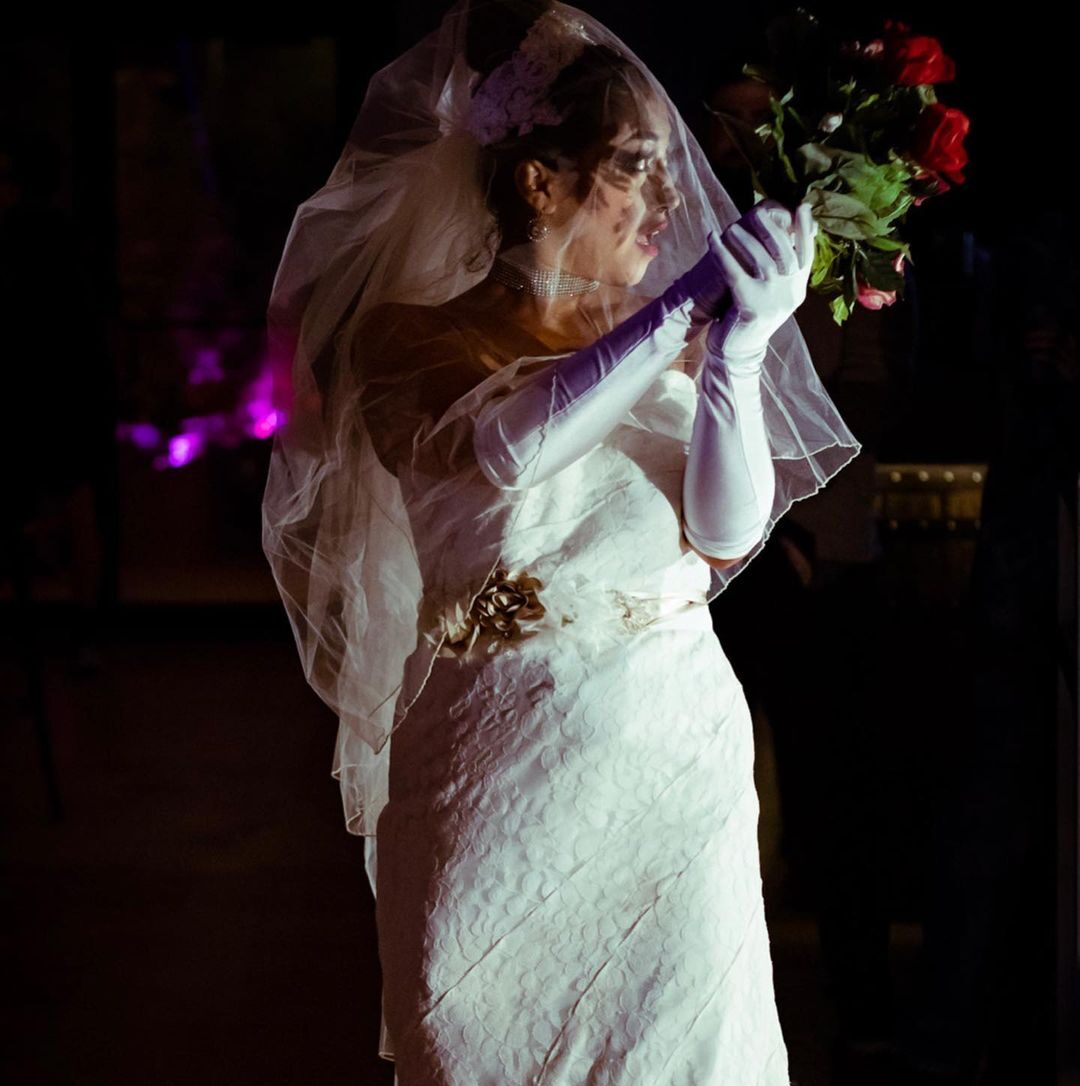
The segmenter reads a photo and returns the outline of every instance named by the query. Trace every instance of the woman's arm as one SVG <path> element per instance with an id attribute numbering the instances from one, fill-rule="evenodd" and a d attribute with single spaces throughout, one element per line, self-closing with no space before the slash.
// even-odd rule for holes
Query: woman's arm
<path id="1" fill-rule="evenodd" d="M 603 441 L 716 310 L 727 292 L 712 238 L 708 253 L 664 292 L 587 347 L 558 361 L 535 381 L 484 405 L 474 422 L 473 447 L 477 462 L 490 483 L 502 489 L 524 489 L 549 478 Z"/>
<path id="2" fill-rule="evenodd" d="M 714 557 L 703 553 L 696 548 L 687 538 L 685 534 L 685 524 L 684 522 L 682 537 L 687 544 L 706 564 L 715 569 L 722 570 L 730 567 L 741 561 L 743 556 L 736 558 L 726 559 Z"/>
<path id="3" fill-rule="evenodd" d="M 761 368 L 766 352 L 745 356 L 724 355 L 714 350 L 711 333 L 706 339 L 706 358 L 701 377 L 701 388 L 683 485 L 683 531 L 690 545 L 714 568 L 723 569 L 740 561 L 760 539 L 772 507 L 775 490 L 775 475 L 765 426 L 760 383 Z"/>
<path id="4" fill-rule="evenodd" d="M 446 410 L 483 380 L 483 372 L 471 362 L 469 346 L 456 323 L 434 307 L 400 303 L 383 303 L 369 310 L 357 327 L 352 347 L 354 364 L 365 376 L 358 404 L 377 455 L 387 471 L 397 476 L 403 463 L 424 467 L 434 474 L 452 470 L 460 455 L 471 460 L 466 439 L 459 443 L 455 430 L 445 429 L 433 438 L 426 436 Z"/>
<path id="5" fill-rule="evenodd" d="M 741 220 L 724 233 L 720 255 L 731 291 L 732 304 L 722 320 L 712 324 L 706 337 L 706 359 L 683 487 L 683 532 L 697 553 L 733 564 L 745 557 L 763 536 L 775 495 L 775 478 L 762 402 L 761 373 L 771 337 L 805 299 L 816 229 L 808 204 L 800 205 L 788 231 L 773 218 L 765 200 L 745 216 L 753 232 Z"/>

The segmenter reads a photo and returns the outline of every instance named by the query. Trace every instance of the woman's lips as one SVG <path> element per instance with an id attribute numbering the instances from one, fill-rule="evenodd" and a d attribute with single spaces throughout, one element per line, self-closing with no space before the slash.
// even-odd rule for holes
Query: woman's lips
<path id="1" fill-rule="evenodd" d="M 652 256 L 658 255 L 659 251 L 658 247 L 650 242 L 650 236 L 654 236 L 667 227 L 667 221 L 661 221 L 660 223 L 653 225 L 639 233 L 635 240 L 637 245 L 647 253 Z"/>

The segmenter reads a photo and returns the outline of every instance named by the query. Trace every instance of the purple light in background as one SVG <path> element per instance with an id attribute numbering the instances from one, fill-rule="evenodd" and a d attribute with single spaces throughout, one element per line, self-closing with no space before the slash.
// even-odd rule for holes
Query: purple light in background
<path id="1" fill-rule="evenodd" d="M 116 429 L 116 438 L 129 440 L 135 446 L 142 449 L 151 449 L 159 446 L 162 438 L 159 428 L 150 423 L 119 423 Z"/>
<path id="2" fill-rule="evenodd" d="M 255 436 L 259 438 L 270 438 L 280 425 L 280 418 L 279 413 L 275 410 L 271 409 L 268 413 L 254 422 L 252 427 L 252 431 Z"/>
<path id="3" fill-rule="evenodd" d="M 150 422 L 125 422 L 117 424 L 116 437 L 144 450 L 158 452 L 152 459 L 152 468 L 161 471 L 183 467 L 206 454 L 213 448 L 235 448 L 250 439 L 267 440 L 287 422 L 288 412 L 281 402 L 281 375 L 277 373 L 270 357 L 264 357 L 254 379 L 239 391 L 238 400 L 230 409 L 179 419 L 179 432 L 171 436 Z M 231 329 L 219 336 L 214 344 L 190 342 L 194 337 L 188 336 L 180 346 L 189 363 L 186 381 L 190 385 L 228 381 L 221 364 L 230 356 L 225 346 L 242 340 L 249 335 L 245 329 Z"/>
<path id="4" fill-rule="evenodd" d="M 188 373 L 188 384 L 196 385 L 208 382 L 215 382 L 223 380 L 224 376 L 221 367 L 221 352 L 217 346 L 207 346 L 197 349 L 194 353 L 194 361 Z"/>
<path id="5" fill-rule="evenodd" d="M 245 401 L 244 410 L 249 420 L 248 433 L 258 438 L 269 438 L 282 423 L 282 417 L 267 396 L 259 394 L 253 387 L 251 396 Z"/>
<path id="6" fill-rule="evenodd" d="M 274 406 L 272 395 L 273 387 L 273 373 L 269 364 L 265 362 L 259 375 L 248 387 L 245 393 L 243 409 L 249 421 L 247 432 L 256 438 L 269 438 L 284 422 L 283 414 Z"/>
<path id="7" fill-rule="evenodd" d="M 203 443 L 203 435 L 193 432 L 189 432 L 176 435 L 169 440 L 169 448 L 167 460 L 168 465 L 172 467 L 180 467 L 192 461 L 201 451 Z"/>

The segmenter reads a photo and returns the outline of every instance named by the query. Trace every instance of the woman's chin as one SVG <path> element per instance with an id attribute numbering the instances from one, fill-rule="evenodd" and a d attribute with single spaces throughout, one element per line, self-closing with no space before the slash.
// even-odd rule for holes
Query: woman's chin
<path id="1" fill-rule="evenodd" d="M 641 282 L 649 268 L 651 262 L 648 258 L 638 262 L 625 282 L 625 286 L 635 286 Z"/>
<path id="2" fill-rule="evenodd" d="M 605 269 L 603 274 L 594 276 L 606 285 L 616 287 L 629 287 L 637 285 L 644 277 L 651 262 L 648 258 L 627 262 L 616 267 Z"/>

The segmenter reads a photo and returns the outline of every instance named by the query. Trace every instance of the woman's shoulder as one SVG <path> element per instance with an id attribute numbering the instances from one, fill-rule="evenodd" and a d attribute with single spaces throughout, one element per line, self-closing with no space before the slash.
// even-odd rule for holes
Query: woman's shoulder
<path id="1" fill-rule="evenodd" d="M 448 361 L 455 359 L 473 369 L 492 369 L 492 363 L 487 359 L 488 355 L 502 359 L 505 335 L 505 318 L 481 312 L 459 297 L 439 304 L 424 304 L 397 302 L 384 302 L 372 307 L 362 328 L 358 329 L 361 337 L 393 341 L 396 345 L 427 354 L 438 354 Z"/>
<path id="2" fill-rule="evenodd" d="M 403 370 L 402 360 L 409 358 L 417 365 L 436 362 L 449 363 L 466 359 L 469 351 L 458 325 L 437 306 L 386 300 L 371 306 L 359 318 L 353 329 L 351 348 L 356 357 L 363 356 L 369 366 L 378 371 L 382 362 L 393 373 L 400 376 Z"/>
<path id="3" fill-rule="evenodd" d="M 445 330 L 455 325 L 443 306 L 395 301 L 383 301 L 372 306 L 361 316 L 360 325 L 365 331 L 386 332 L 393 331 L 398 333 L 417 335 L 433 329 Z"/>

